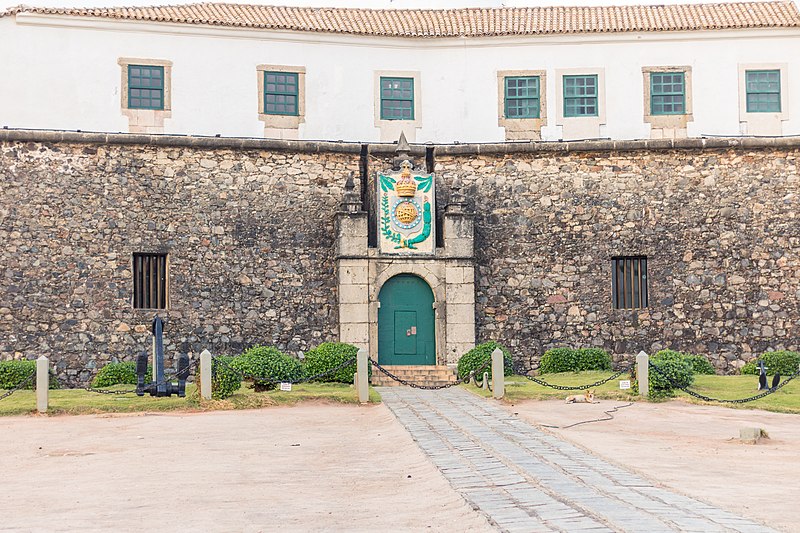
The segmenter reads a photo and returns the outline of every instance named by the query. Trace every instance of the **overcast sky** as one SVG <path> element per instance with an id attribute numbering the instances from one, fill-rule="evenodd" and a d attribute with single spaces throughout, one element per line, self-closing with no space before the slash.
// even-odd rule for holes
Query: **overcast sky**
<path id="1" fill-rule="evenodd" d="M 277 5 L 308 6 L 321 6 L 406 9 L 411 8 L 486 7 L 502 7 L 570 5 L 579 5 L 583 6 L 596 5 L 666 4 L 687 3 L 703 3 L 705 0 L 243 0 L 239 3 Z M 0 0 L 0 8 L 13 6 L 22 3 L 35 6 L 69 7 L 143 6 L 154 5 L 196 3 L 203 0 L 36 0 Z M 232 3 L 237 0 L 225 0 Z"/>

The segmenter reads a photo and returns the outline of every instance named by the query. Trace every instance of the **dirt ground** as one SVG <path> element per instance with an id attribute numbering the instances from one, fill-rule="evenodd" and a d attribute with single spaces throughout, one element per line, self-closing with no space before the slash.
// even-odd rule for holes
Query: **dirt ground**
<path id="1" fill-rule="evenodd" d="M 457 495 L 384 406 L 305 405 L 299 407 L 189 414 L 122 415 L 0 418 L 0 531 L 122 531 L 168 529 L 179 531 L 246 531 L 488 531 L 493 529 Z M 681 492 L 789 531 L 800 531 L 800 508 L 795 504 L 800 466 L 800 416 L 671 403 L 640 403 L 618 410 L 613 420 L 560 429 L 544 428 L 585 448 Z M 605 416 L 602 411 L 624 403 L 605 400 L 598 404 L 567 405 L 559 401 L 527 402 L 507 407 L 532 423 L 561 426 Z M 740 427 L 763 427 L 772 438 L 754 446 L 738 442 Z"/>
<path id="2" fill-rule="evenodd" d="M 491 531 L 491 527 L 450 486 L 384 406 L 305 405 L 292 408 L 183 414 L 0 418 L 0 531 L 244 531 L 454 531 Z"/>
<path id="3" fill-rule="evenodd" d="M 797 504 L 797 487 L 800 476 L 800 415 L 783 414 L 760 411 L 693 405 L 678 401 L 661 403 L 637 402 L 614 413 L 614 420 L 579 425 L 566 429 L 543 428 L 603 457 L 624 466 L 677 491 L 751 518 L 765 522 L 776 529 L 795 532 L 800 531 L 800 508 Z M 566 404 L 560 401 L 523 402 L 508 408 L 522 418 L 539 425 L 564 426 L 586 420 L 606 417 L 603 411 L 627 402 L 604 400 L 597 404 Z M 739 441 L 739 428 L 758 427 L 766 430 L 770 437 L 752 446 Z"/>

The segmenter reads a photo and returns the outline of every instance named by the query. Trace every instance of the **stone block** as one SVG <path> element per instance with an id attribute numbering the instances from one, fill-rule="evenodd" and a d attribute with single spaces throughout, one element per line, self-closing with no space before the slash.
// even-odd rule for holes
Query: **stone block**
<path id="1" fill-rule="evenodd" d="M 341 285 L 339 288 L 339 304 L 368 304 L 368 286 L 365 284 L 353 284 L 351 285 Z"/>
<path id="2" fill-rule="evenodd" d="M 367 346 L 369 343 L 369 324 L 365 323 L 342 323 L 340 326 L 340 342 L 358 345 L 361 346 Z"/>
<path id="3" fill-rule="evenodd" d="M 474 328 L 471 328 L 464 324 L 452 324 L 448 323 L 447 328 L 447 339 L 448 343 L 475 343 L 475 332 Z"/>
<path id="4" fill-rule="evenodd" d="M 475 308 L 473 304 L 448 303 L 446 308 L 447 320 L 448 324 L 457 324 L 474 325 L 475 321 Z"/>
<path id="5" fill-rule="evenodd" d="M 450 304 L 473 304 L 475 300 L 474 285 L 465 283 L 461 284 L 447 284 L 446 289 L 446 301 Z"/>
<path id="6" fill-rule="evenodd" d="M 743 443 L 750 444 L 757 444 L 761 438 L 768 438 L 766 431 L 761 428 L 748 427 L 744 428 L 740 428 L 740 439 Z"/>
<path id="7" fill-rule="evenodd" d="M 339 267 L 339 284 L 344 285 L 367 284 L 369 280 L 367 262 L 365 261 L 360 264 L 353 264 L 345 265 L 340 262 Z"/>
<path id="8" fill-rule="evenodd" d="M 369 310 L 369 304 L 365 303 L 344 303 L 339 305 L 339 320 L 341 324 L 350 323 L 365 323 L 369 322 L 368 312 Z"/>

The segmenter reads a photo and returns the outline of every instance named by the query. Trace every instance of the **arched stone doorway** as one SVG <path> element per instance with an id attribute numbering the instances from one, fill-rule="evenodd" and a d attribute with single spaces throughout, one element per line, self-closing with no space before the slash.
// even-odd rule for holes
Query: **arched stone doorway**
<path id="1" fill-rule="evenodd" d="M 409 274 L 400 274 L 389 279 L 381 288 L 378 298 L 379 302 L 378 315 L 378 362 L 383 365 L 436 365 L 436 357 L 434 295 L 430 287 L 422 278 Z"/>

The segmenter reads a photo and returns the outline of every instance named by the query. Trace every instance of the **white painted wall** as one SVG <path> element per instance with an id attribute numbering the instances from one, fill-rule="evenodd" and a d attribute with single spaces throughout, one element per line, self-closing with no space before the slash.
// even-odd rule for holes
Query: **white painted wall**
<path id="1" fill-rule="evenodd" d="M 543 129 L 543 138 L 557 141 L 562 133 L 555 126 L 557 80 L 554 69 L 605 68 L 607 135 L 615 139 L 649 138 L 649 125 L 643 122 L 642 66 L 692 65 L 694 122 L 689 124 L 689 134 L 739 135 L 738 63 L 788 63 L 789 91 L 781 96 L 789 112 L 789 120 L 783 123 L 783 135 L 800 134 L 800 31 L 787 29 L 467 39 L 396 39 L 84 19 L 47 15 L 22 14 L 0 19 L 0 126 L 95 131 L 127 131 L 128 124 L 120 109 L 120 56 L 172 60 L 172 118 L 165 121 L 164 133 L 262 137 L 264 129 L 257 115 L 256 64 L 304 65 L 307 73 L 306 119 L 300 127 L 300 139 L 376 141 L 381 137 L 374 123 L 374 72 L 381 70 L 420 71 L 422 91 L 421 106 L 422 127 L 417 131 L 416 142 L 484 142 L 504 140 L 503 129 L 497 126 L 497 70 L 542 69 L 547 71 L 548 126 Z"/>

